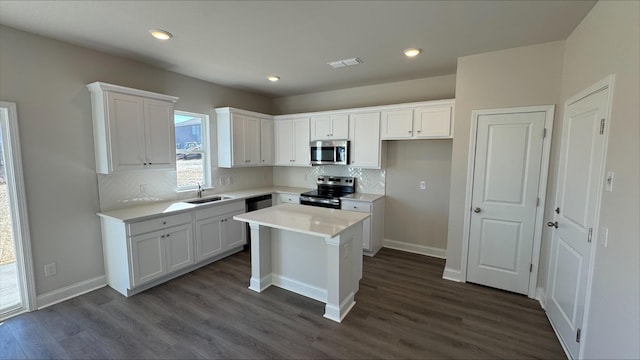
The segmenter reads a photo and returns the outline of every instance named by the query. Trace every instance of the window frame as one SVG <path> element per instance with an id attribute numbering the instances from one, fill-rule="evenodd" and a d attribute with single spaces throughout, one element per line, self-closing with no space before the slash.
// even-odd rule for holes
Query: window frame
<path id="1" fill-rule="evenodd" d="M 174 110 L 174 116 L 173 120 L 174 132 L 176 127 L 175 120 L 175 115 L 187 116 L 201 119 L 201 125 L 200 134 L 202 142 L 202 152 L 203 174 L 203 183 L 201 184 L 203 188 L 211 188 L 211 177 L 212 169 L 211 160 L 212 156 L 211 151 L 210 120 L 210 116 L 206 114 L 178 110 Z M 182 186 L 178 186 L 177 157 L 176 160 L 176 192 L 182 192 L 197 190 L 197 185 Z M 174 134 L 174 147 L 177 149 L 176 139 Z"/>

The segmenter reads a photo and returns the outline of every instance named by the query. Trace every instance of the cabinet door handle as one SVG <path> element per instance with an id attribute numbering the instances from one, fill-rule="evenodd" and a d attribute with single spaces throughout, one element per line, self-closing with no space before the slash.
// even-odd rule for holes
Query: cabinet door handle
<path id="1" fill-rule="evenodd" d="M 167 234 L 166 237 L 170 237 L 170 234 Z"/>
<path id="2" fill-rule="evenodd" d="M 164 221 L 162 223 L 163 225 L 167 225 L 165 224 L 168 222 Z"/>
<path id="3" fill-rule="evenodd" d="M 412 133 L 412 130 L 408 130 L 408 133 Z"/>
<path id="4" fill-rule="evenodd" d="M 165 238 L 165 235 L 162 235 L 161 238 Z"/>
<path id="5" fill-rule="evenodd" d="M 417 133 L 421 133 L 421 130 L 417 130 Z"/>

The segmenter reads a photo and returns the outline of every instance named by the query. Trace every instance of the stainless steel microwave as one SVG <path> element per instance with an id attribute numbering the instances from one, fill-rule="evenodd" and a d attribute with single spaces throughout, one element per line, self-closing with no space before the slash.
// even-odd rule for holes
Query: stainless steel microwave
<path id="1" fill-rule="evenodd" d="M 349 140 L 340 140 L 338 141 L 314 141 L 310 142 L 310 157 L 312 165 L 348 165 L 350 157 L 349 152 Z"/>

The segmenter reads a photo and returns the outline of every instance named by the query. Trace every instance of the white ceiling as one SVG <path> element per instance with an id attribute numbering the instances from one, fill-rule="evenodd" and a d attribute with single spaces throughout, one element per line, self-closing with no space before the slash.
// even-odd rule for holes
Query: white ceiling
<path id="1" fill-rule="evenodd" d="M 0 24 L 91 48 L 132 58 L 175 72 L 223 85 L 275 97 L 300 94 L 455 73 L 457 57 L 508 48 L 565 39 L 593 6 L 595 1 L 325 1 L 0 1 Z M 325 63 L 358 56 L 364 64 L 334 70 Z M 152 28 L 162 28 L 174 34 L 174 39 L 163 43 L 152 38 L 147 31 Z M 419 47 L 425 50 L 418 58 L 408 59 L 401 53 L 407 47 Z M 271 83 L 265 79 L 270 74 L 280 75 L 279 83 Z"/>

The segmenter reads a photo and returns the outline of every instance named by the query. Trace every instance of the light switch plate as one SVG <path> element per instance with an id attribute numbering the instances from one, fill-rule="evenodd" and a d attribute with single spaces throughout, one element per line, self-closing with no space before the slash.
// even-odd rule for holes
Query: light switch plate
<path id="1" fill-rule="evenodd" d="M 419 182 L 419 186 L 420 190 L 426 190 L 426 181 L 423 180 Z"/>
<path id="2" fill-rule="evenodd" d="M 607 248 L 608 246 L 608 228 L 604 227 L 603 226 L 600 230 L 599 239 L 599 243 L 602 247 Z"/>

